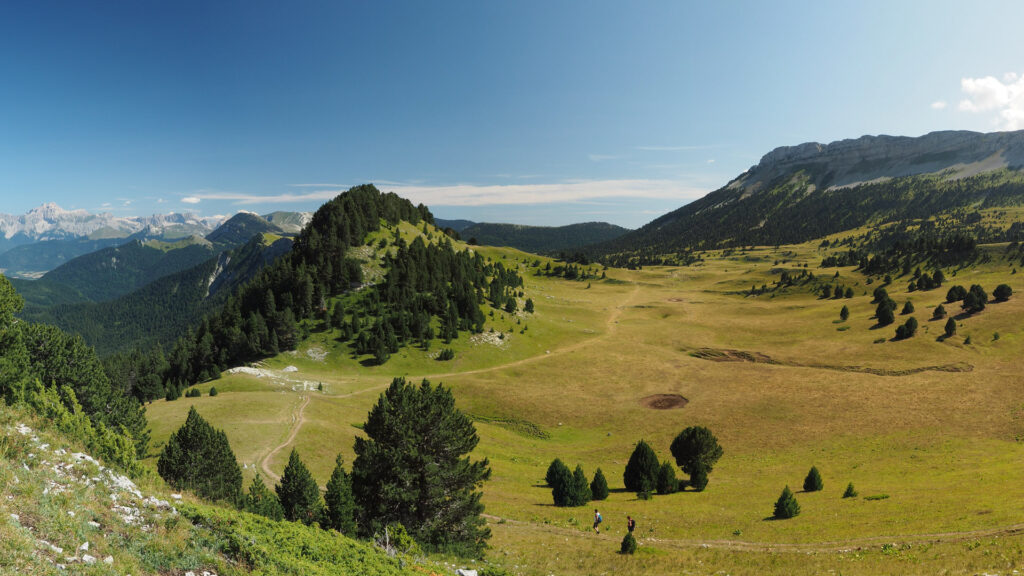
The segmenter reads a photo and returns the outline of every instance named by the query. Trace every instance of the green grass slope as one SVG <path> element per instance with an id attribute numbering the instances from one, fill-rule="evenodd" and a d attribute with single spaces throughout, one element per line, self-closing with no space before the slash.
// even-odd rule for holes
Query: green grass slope
<path id="1" fill-rule="evenodd" d="M 459 234 L 464 240 L 475 239 L 477 243 L 485 245 L 513 247 L 527 252 L 547 254 L 574 250 L 586 245 L 608 241 L 621 236 L 630 230 L 604 222 L 588 222 L 557 227 L 531 226 L 512 224 L 474 223 L 460 230 Z"/>

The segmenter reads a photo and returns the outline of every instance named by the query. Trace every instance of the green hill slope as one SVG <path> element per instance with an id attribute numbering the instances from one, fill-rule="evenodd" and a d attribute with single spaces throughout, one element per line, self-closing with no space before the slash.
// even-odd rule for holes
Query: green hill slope
<path id="1" fill-rule="evenodd" d="M 479 244 L 497 246 L 507 246 L 534 253 L 549 254 L 565 251 L 571 251 L 586 245 L 608 241 L 619 237 L 628 232 L 628 229 L 602 222 L 589 222 L 557 227 L 529 226 L 510 224 L 474 223 L 458 231 L 461 237 Z"/>

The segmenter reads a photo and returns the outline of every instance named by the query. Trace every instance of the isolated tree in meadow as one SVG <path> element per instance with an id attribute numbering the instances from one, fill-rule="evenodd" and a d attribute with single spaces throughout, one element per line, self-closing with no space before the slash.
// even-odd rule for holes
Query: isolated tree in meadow
<path id="1" fill-rule="evenodd" d="M 845 291 L 844 297 L 848 299 L 854 297 L 854 292 L 852 287 L 847 287 Z"/>
<path id="2" fill-rule="evenodd" d="M 947 314 L 946 310 L 942 304 L 940 304 L 933 310 L 933 318 L 939 319 L 945 317 Z"/>
<path id="3" fill-rule="evenodd" d="M 1012 288 L 1007 284 L 1000 284 L 994 289 L 993 294 L 995 300 L 1000 302 L 1008 300 L 1012 295 Z"/>
<path id="4" fill-rule="evenodd" d="M 788 486 L 786 486 L 774 506 L 773 518 L 778 519 L 787 519 L 792 518 L 800 513 L 800 507 Z"/>
<path id="5" fill-rule="evenodd" d="M 675 473 L 675 467 L 668 461 L 664 461 L 659 469 L 659 473 L 656 487 L 659 494 L 671 494 L 679 491 L 679 482 Z"/>
<path id="6" fill-rule="evenodd" d="M 159 475 L 174 488 L 179 490 L 188 489 L 209 500 L 234 500 L 241 493 L 242 475 L 225 433 L 212 427 L 191 406 L 184 425 L 171 435 L 165 446 L 157 463 Z"/>
<path id="7" fill-rule="evenodd" d="M 323 509 L 319 487 L 309 471 L 301 460 L 297 451 L 293 449 L 290 454 L 288 463 L 281 478 L 280 484 L 274 487 L 283 508 L 285 518 L 290 521 L 295 521 L 310 525 L 321 520 Z"/>
<path id="8" fill-rule="evenodd" d="M 944 328 L 944 333 L 947 338 L 955 335 L 957 326 L 954 318 L 950 317 L 947 321 Z"/>
<path id="9" fill-rule="evenodd" d="M 549 487 L 553 487 L 556 479 L 564 473 L 571 473 L 567 467 L 559 458 L 555 458 L 549 466 L 545 475 L 545 482 Z"/>
<path id="10" fill-rule="evenodd" d="M 914 336 L 918 327 L 918 323 L 914 317 L 910 317 L 903 325 L 898 326 L 896 330 L 895 337 L 900 340 L 910 338 Z"/>
<path id="11" fill-rule="evenodd" d="M 480 555 L 490 532 L 481 516 L 483 509 L 479 488 L 491 473 L 488 460 L 473 460 L 467 456 L 480 441 L 472 420 L 456 408 L 451 390 L 425 380 L 418 386 L 406 382 L 404 378 L 396 378 L 369 413 L 363 428 L 366 437 L 356 438 L 352 473 L 353 491 L 359 512 L 357 520 L 362 533 L 373 534 L 392 522 L 400 522 L 420 544 L 431 549 L 444 549 L 470 555 Z"/>
<path id="12" fill-rule="evenodd" d="M 968 292 L 962 286 L 958 285 L 953 285 L 947 292 L 946 298 L 946 302 L 949 303 L 964 300 Z"/>
<path id="13" fill-rule="evenodd" d="M 592 499 L 596 501 L 604 500 L 608 497 L 609 493 L 607 482 L 602 470 L 599 467 L 595 472 L 594 477 L 590 484 Z"/>
<path id="14" fill-rule="evenodd" d="M 623 477 L 626 490 L 639 493 L 643 487 L 644 479 L 648 482 L 649 487 L 655 487 L 660 466 L 658 459 L 654 451 L 645 441 L 641 440 L 636 446 L 626 466 Z"/>
<path id="15" fill-rule="evenodd" d="M 841 309 L 839 314 L 842 321 L 846 321 L 848 318 L 850 313 L 848 308 L 845 304 Z"/>
<path id="16" fill-rule="evenodd" d="M 808 492 L 821 491 L 823 488 L 823 482 L 819 472 L 816 466 L 812 466 L 803 483 L 803 487 L 804 491 Z"/>
<path id="17" fill-rule="evenodd" d="M 915 309 L 911 301 L 907 301 L 904 305 L 901 311 L 901 315 L 912 314 L 915 310 Z"/>
<path id="18" fill-rule="evenodd" d="M 326 508 L 324 520 L 324 526 L 338 531 L 349 536 L 354 536 L 356 531 L 355 514 L 355 504 L 352 492 L 351 478 L 344 468 L 341 454 L 336 457 L 336 465 L 326 486 L 326 492 L 324 497 Z"/>
<path id="19" fill-rule="evenodd" d="M 842 498 L 851 498 L 855 497 L 859 494 L 855 489 L 851 481 L 846 488 L 843 494 Z"/>
<path id="20" fill-rule="evenodd" d="M 629 555 L 635 554 L 637 547 L 637 543 L 634 537 L 631 532 L 630 532 L 625 535 L 620 545 L 620 554 Z"/>
<path id="21" fill-rule="evenodd" d="M 266 486 L 261 477 L 257 474 L 254 478 L 246 495 L 243 502 L 243 509 L 251 513 L 260 515 L 274 520 L 281 521 L 284 517 L 284 513 L 277 495 Z"/>
<path id="22" fill-rule="evenodd" d="M 701 426 L 693 426 L 685 429 L 677 435 L 670 446 L 670 450 L 677 464 L 685 474 L 690 475 L 689 485 L 697 491 L 701 491 L 706 487 L 708 474 L 712 471 L 713 467 L 722 455 L 723 451 L 716 438 L 710 430 Z"/>
<path id="23" fill-rule="evenodd" d="M 534 311 L 534 304 L 531 298 L 527 298 L 524 307 L 524 311 L 528 313 L 533 313 Z"/>

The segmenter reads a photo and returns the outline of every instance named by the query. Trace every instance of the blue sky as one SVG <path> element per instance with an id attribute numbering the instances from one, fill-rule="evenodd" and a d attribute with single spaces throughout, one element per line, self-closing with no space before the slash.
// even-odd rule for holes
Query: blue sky
<path id="1" fill-rule="evenodd" d="M 723 185 L 776 146 L 880 134 L 917 135 L 941 129 L 1024 129 L 1024 35 L 1020 34 L 1024 4 L 1012 2 L 602 2 L 598 1 L 448 2 L 159 2 L 0 2 L 0 212 L 22 213 L 43 202 L 126 215 L 192 210 L 207 215 L 245 211 L 310 210 L 349 185 L 370 182 L 428 204 L 439 217 L 541 224 L 602 220 L 635 227 Z"/>

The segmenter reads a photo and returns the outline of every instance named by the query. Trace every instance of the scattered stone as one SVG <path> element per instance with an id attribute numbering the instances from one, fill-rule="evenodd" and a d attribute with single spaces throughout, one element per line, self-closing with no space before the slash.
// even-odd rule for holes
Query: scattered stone
<path id="1" fill-rule="evenodd" d="M 10 516 L 12 520 L 16 523 L 20 523 L 20 517 L 18 514 L 12 513 L 11 512 Z"/>
<path id="2" fill-rule="evenodd" d="M 111 565 L 112 565 L 114 561 L 113 557 L 108 555 L 103 560 L 104 564 Z"/>
<path id="3" fill-rule="evenodd" d="M 82 557 L 82 561 L 86 564 L 94 564 L 97 560 L 97 558 L 88 554 L 84 554 Z"/>
<path id="4" fill-rule="evenodd" d="M 456 569 L 456 576 L 478 576 L 478 572 L 476 570 L 464 569 Z"/>
<path id="5" fill-rule="evenodd" d="M 88 551 L 90 546 L 88 542 L 85 542 L 77 548 L 80 551 Z"/>
<path id="6" fill-rule="evenodd" d="M 282 372 L 298 372 L 298 371 L 297 367 L 291 365 L 282 369 Z"/>
<path id="7" fill-rule="evenodd" d="M 171 494 L 171 498 L 175 500 L 180 500 L 182 499 L 182 495 L 180 494 Z"/>
<path id="8" fill-rule="evenodd" d="M 91 527 L 95 529 L 98 529 L 102 526 L 97 522 L 93 521 L 89 521 L 88 524 Z"/>

